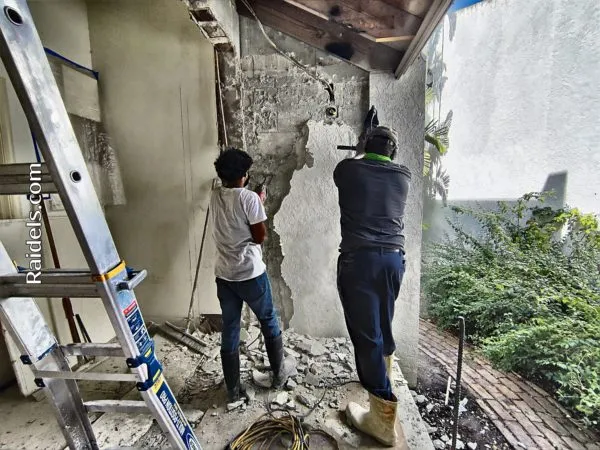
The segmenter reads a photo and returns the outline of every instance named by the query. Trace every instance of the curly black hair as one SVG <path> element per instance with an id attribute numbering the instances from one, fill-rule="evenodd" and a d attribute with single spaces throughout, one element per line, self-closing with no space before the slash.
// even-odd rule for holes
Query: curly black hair
<path id="1" fill-rule="evenodd" d="M 248 153 L 236 148 L 228 148 L 219 155 L 214 164 L 219 178 L 225 183 L 232 183 L 244 177 L 252 165 L 253 164 L 253 160 Z"/>

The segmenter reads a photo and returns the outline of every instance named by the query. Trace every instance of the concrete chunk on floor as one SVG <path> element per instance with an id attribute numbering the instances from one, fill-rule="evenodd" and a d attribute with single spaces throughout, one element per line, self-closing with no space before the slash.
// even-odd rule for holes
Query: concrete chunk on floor
<path id="1" fill-rule="evenodd" d="M 276 392 L 259 388 L 256 393 L 256 401 L 252 402 L 245 411 L 235 410 L 228 413 L 225 408 L 226 398 L 224 389 L 212 390 L 210 402 L 206 398 L 202 403 L 213 405 L 195 431 L 204 449 L 209 450 L 221 449 L 237 435 L 266 414 L 266 403 L 281 410 L 289 409 L 288 399 L 294 399 L 295 414 L 304 415 L 310 413 L 305 421 L 307 429 L 321 429 L 330 434 L 337 444 L 316 433 L 311 433 L 311 447 L 325 450 L 337 448 L 346 449 L 381 449 L 381 445 L 369 437 L 347 426 L 344 410 L 350 400 L 366 405 L 368 401 L 367 393 L 358 383 L 350 381 L 356 376 L 355 367 L 343 361 L 351 361 L 351 348 L 348 339 L 317 339 L 304 336 L 288 331 L 286 335 L 286 346 L 304 356 L 310 353 L 317 343 L 328 350 L 322 355 L 311 358 L 308 364 L 299 364 L 299 374 L 294 378 L 295 385 L 287 391 Z M 399 445 L 394 448 L 405 450 L 433 450 L 434 448 L 408 387 L 396 362 L 394 362 L 394 389 L 399 401 L 398 425 L 402 426 L 408 445 Z M 307 378 L 317 372 L 322 379 L 323 383 L 308 383 Z M 273 444 L 270 448 L 285 449 L 287 444 L 283 441 Z M 257 383 L 249 372 L 250 383 Z M 198 397 L 191 402 L 201 401 Z"/>

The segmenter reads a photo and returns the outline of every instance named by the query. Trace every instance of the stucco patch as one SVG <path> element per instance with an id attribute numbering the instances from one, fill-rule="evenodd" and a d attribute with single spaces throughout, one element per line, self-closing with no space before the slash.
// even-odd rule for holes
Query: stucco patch
<path id="1" fill-rule="evenodd" d="M 346 329 L 336 287 L 336 266 L 340 237 L 339 210 L 337 200 L 337 191 L 332 178 L 333 171 L 338 162 L 348 156 L 346 152 L 337 150 L 336 146 L 341 144 L 350 145 L 356 141 L 356 135 L 349 125 L 326 124 L 322 122 L 308 121 L 308 138 L 305 151 L 312 157 L 312 167 L 306 166 L 294 173 L 291 182 L 291 188 L 274 219 L 275 230 L 279 234 L 284 257 L 281 267 L 282 276 L 291 290 L 294 307 L 294 314 L 290 325 L 299 332 L 319 336 L 346 336 Z"/>

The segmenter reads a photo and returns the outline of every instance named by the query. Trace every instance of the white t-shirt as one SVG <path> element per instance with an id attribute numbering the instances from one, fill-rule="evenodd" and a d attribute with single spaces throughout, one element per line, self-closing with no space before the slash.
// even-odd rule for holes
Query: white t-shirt
<path id="1" fill-rule="evenodd" d="M 243 281 L 255 278 L 265 273 L 266 267 L 262 259 L 262 249 L 260 245 L 253 242 L 250 226 L 266 221 L 267 217 L 262 202 L 256 193 L 244 188 L 229 188 L 221 187 L 212 193 L 210 204 L 210 211 L 213 224 L 213 237 L 216 243 L 217 251 L 217 260 L 215 266 L 215 277 L 230 281 Z"/>

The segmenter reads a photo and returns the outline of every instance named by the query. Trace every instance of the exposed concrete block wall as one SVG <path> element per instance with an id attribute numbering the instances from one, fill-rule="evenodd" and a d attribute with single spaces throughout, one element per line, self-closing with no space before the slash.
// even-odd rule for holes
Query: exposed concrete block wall
<path id="1" fill-rule="evenodd" d="M 417 369 L 420 298 L 421 252 L 423 203 L 423 159 L 425 104 L 424 98 L 425 90 L 425 61 L 419 57 L 401 79 L 397 80 L 390 74 L 370 74 L 370 103 L 377 105 L 380 122 L 394 128 L 398 133 L 398 145 L 399 149 L 396 161 L 408 167 L 412 173 L 412 180 L 405 213 L 406 259 L 406 269 L 400 294 L 396 304 L 393 330 L 397 346 L 397 355 L 400 359 L 400 365 L 407 380 L 411 385 L 416 383 Z"/>
<path id="2" fill-rule="evenodd" d="M 326 119 L 325 110 L 328 105 L 329 97 L 321 84 L 301 71 L 288 60 L 275 52 L 252 20 L 240 16 L 241 46 L 241 66 L 243 126 L 238 122 L 235 128 L 244 130 L 238 141 L 242 141 L 255 160 L 255 164 L 251 173 L 251 181 L 260 182 L 265 177 L 270 180 L 266 205 L 269 222 L 270 235 L 264 247 L 265 258 L 273 287 L 274 297 L 284 325 L 288 326 L 294 314 L 294 298 L 298 293 L 292 292 L 281 271 L 283 258 L 282 243 L 273 222 L 284 199 L 290 191 L 290 181 L 295 171 L 313 164 L 312 157 L 305 147 L 308 137 L 307 120 L 322 121 Z M 318 69 L 319 73 L 331 77 L 335 85 L 336 103 L 340 112 L 339 121 L 358 131 L 368 107 L 368 73 L 280 33 L 269 30 L 271 35 L 284 51 L 291 52 L 302 62 Z M 310 205 L 322 200 L 308 194 L 303 197 L 306 214 L 311 215 Z M 321 240 L 306 240 L 306 245 L 319 247 Z M 336 279 L 330 279 L 329 284 L 334 285 Z M 281 221 L 292 220 L 282 216 Z M 311 186 L 306 186 L 307 194 Z M 224 80 L 228 86 L 231 81 Z"/>
<path id="3" fill-rule="evenodd" d="M 202 14 L 195 14 L 199 22 L 205 22 L 201 24 L 205 33 L 208 35 L 209 39 L 222 37 L 226 37 L 231 45 L 231 49 L 237 56 L 239 53 L 239 16 L 236 9 L 236 4 L 235 0 L 182 0 L 192 11 L 200 11 L 205 10 L 210 11 L 213 17 L 202 17 Z M 223 47 L 219 43 L 216 47 Z"/>

